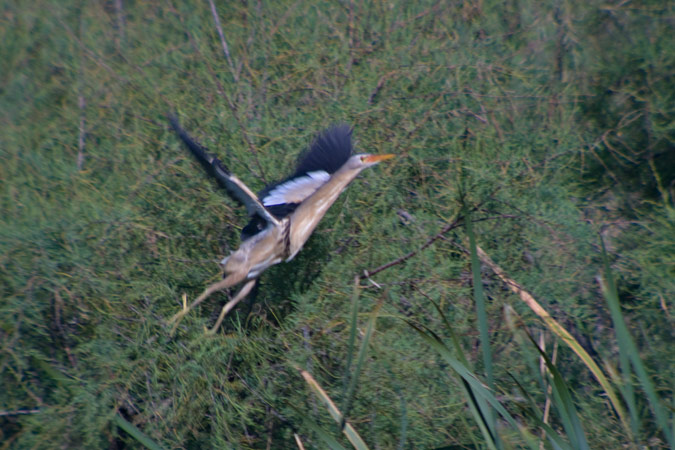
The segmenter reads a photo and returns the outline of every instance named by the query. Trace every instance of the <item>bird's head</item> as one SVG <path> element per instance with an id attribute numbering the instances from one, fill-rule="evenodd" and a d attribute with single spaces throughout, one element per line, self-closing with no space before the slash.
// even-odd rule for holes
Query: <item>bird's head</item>
<path id="1" fill-rule="evenodd" d="M 367 154 L 358 154 L 351 157 L 347 162 L 347 166 L 352 169 L 362 169 L 379 163 L 386 160 L 391 159 L 396 155 L 392 154 L 385 154 L 381 155 Z"/>

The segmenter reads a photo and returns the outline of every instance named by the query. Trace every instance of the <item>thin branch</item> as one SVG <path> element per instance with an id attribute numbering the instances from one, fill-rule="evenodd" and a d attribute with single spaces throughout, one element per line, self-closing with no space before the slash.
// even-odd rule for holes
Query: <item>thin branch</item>
<path id="1" fill-rule="evenodd" d="M 84 96 L 81 93 L 78 97 L 78 106 L 80 110 L 79 133 L 78 140 L 78 144 L 77 167 L 78 171 L 82 170 L 84 161 L 85 139 L 85 107 L 86 105 Z"/>
<path id="2" fill-rule="evenodd" d="M 268 184 L 263 169 L 258 158 L 258 153 L 254 145 L 249 138 L 247 130 L 239 115 L 236 107 L 224 89 L 218 78 L 216 73 L 209 63 L 207 58 L 204 58 L 196 43 L 192 34 L 186 28 L 186 33 L 195 52 L 200 56 L 211 76 L 216 86 L 218 92 L 225 100 L 241 131 L 242 136 L 253 155 L 256 164 L 259 170 L 260 177 L 265 184 Z M 183 20 L 182 16 L 179 16 L 181 20 Z"/>
<path id="3" fill-rule="evenodd" d="M 397 73 L 397 70 L 393 70 L 380 77 L 375 88 L 372 90 L 370 95 L 368 99 L 368 104 L 373 104 L 377 96 L 387 80 L 388 79 Z"/>
<path id="4" fill-rule="evenodd" d="M 227 42 L 226 41 L 216 9 L 216 7 L 213 0 L 209 0 L 210 5 L 216 28 L 220 38 L 224 53 L 230 67 L 235 83 L 239 82 L 239 77 L 236 71 L 232 60 L 230 54 Z"/>
<path id="5" fill-rule="evenodd" d="M 84 60 L 83 51 L 82 48 L 78 54 L 79 63 L 77 84 L 78 98 L 78 106 L 80 114 L 79 120 L 78 149 L 77 159 L 76 163 L 78 172 L 82 170 L 84 162 L 85 140 L 85 112 L 86 102 L 83 94 L 84 86 Z M 79 38 L 83 33 L 83 21 L 80 16 Z"/>
<path id="6" fill-rule="evenodd" d="M 40 413 L 42 409 L 32 409 L 30 410 L 22 410 L 4 411 L 0 411 L 0 417 L 7 416 L 24 415 Z"/>
<path id="7" fill-rule="evenodd" d="M 125 39 L 125 22 L 123 6 L 122 0 L 116 0 L 114 1 L 117 19 L 118 38 L 118 42 L 117 44 L 118 50 L 122 45 Z"/>
<path id="8" fill-rule="evenodd" d="M 392 25 L 389 31 L 390 33 L 394 31 L 399 28 L 405 28 L 410 24 L 415 22 L 424 17 L 430 14 L 434 15 L 439 11 L 442 6 L 440 1 L 437 1 L 433 6 L 425 10 L 418 14 L 414 17 L 408 20 L 404 21 L 398 21 Z"/>
<path id="9" fill-rule="evenodd" d="M 463 216 L 459 216 L 452 222 L 443 227 L 436 235 L 429 239 L 417 250 L 412 251 L 407 254 L 376 268 L 372 270 L 365 270 L 359 279 L 365 279 L 391 267 L 399 264 L 409 259 L 425 249 L 433 243 L 444 236 L 444 234 L 451 230 L 460 226 L 463 220 Z"/>
<path id="10" fill-rule="evenodd" d="M 438 233 L 426 241 L 420 248 L 376 268 L 370 271 L 366 270 L 360 275 L 360 279 L 366 279 L 382 271 L 406 261 L 420 252 L 424 250 L 436 241 L 440 239 L 445 239 L 444 236 L 447 232 L 462 225 L 463 223 L 463 216 L 459 216 L 451 223 L 442 228 Z M 513 218 L 517 218 L 520 216 L 510 215 L 498 215 L 496 216 L 486 217 L 472 220 L 473 223 L 496 219 Z M 479 205 L 472 211 L 477 211 L 481 210 Z M 465 249 L 464 251 L 468 253 Z M 374 283 L 371 279 L 370 281 Z"/>

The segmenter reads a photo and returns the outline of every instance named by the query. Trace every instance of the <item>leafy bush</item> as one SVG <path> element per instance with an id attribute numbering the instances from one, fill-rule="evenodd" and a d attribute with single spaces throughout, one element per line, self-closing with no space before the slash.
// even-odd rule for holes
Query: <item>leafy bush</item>
<path id="1" fill-rule="evenodd" d="M 0 93 L 0 179 L 0 325 L 1 441 L 11 448 L 89 447 L 274 448 L 348 446 L 339 414 L 326 411 L 327 397 L 347 416 L 343 420 L 372 448 L 422 448 L 544 445 L 601 448 L 627 446 L 672 447 L 672 390 L 674 269 L 673 224 L 672 7 L 660 2 L 567 4 L 509 0 L 505 2 L 228 3 L 212 5 L 130 2 L 6 4 L 2 7 Z M 180 309 L 184 292 L 191 300 L 220 276 L 216 262 L 236 247 L 245 213 L 205 178 L 168 128 L 166 111 L 176 110 L 187 127 L 253 189 L 289 174 L 296 157 L 320 128 L 344 120 L 354 125 L 359 151 L 399 154 L 395 162 L 363 174 L 345 191 L 297 259 L 265 272 L 258 290 L 232 313 L 215 336 L 204 336 L 228 296 L 220 293 L 187 316 L 172 339 L 167 320 Z M 478 248 L 540 304 L 577 345 L 530 308 L 478 254 Z M 617 278 L 612 314 L 597 278 Z M 484 290 L 485 320 L 477 316 L 474 293 Z M 465 217 L 471 213 L 475 246 L 469 242 Z M 607 244 L 607 268 L 598 234 Z M 627 325 L 619 336 L 618 317 Z"/>

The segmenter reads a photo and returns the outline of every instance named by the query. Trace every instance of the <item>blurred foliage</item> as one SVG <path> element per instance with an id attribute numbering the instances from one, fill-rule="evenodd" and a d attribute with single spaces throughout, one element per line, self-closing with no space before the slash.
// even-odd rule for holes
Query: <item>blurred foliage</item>
<path id="1" fill-rule="evenodd" d="M 416 255 L 361 282 L 359 334 L 376 304 L 384 300 L 351 406 L 349 421 L 372 448 L 469 447 L 483 440 L 458 385 L 449 383 L 443 358 L 400 318 L 405 316 L 447 338 L 433 300 L 448 317 L 477 373 L 483 373 L 465 232 L 454 228 L 424 250 L 420 247 L 459 215 L 463 200 L 474 211 L 476 242 L 513 278 L 527 288 L 609 373 L 619 370 L 611 318 L 595 278 L 603 268 L 598 233 L 606 240 L 627 324 L 660 397 L 672 406 L 675 275 L 675 182 L 672 2 L 537 2 L 524 0 L 459 2 L 223 2 L 215 5 L 231 58 L 226 58 L 209 3 L 9 1 L 0 5 L 0 125 L 0 338 L 0 441 L 5 448 L 139 448 L 139 441 L 116 426 L 120 417 L 164 448 L 292 448 L 296 431 L 310 449 L 322 443 L 303 422 L 307 416 L 348 446 L 295 368 L 307 370 L 338 404 L 346 373 L 353 277 L 414 251 Z M 175 109 L 186 127 L 255 190 L 290 173 L 296 157 L 322 127 L 343 120 L 353 125 L 359 151 L 398 153 L 396 161 L 363 173 L 338 200 L 298 258 L 264 273 L 259 289 L 225 321 L 221 334 L 207 338 L 202 327 L 212 325 L 227 294 L 215 296 L 187 317 L 172 340 L 166 320 L 180 309 L 182 292 L 193 298 L 220 276 L 216 262 L 236 247 L 245 213 L 205 178 L 168 128 L 163 114 Z M 524 386 L 539 406 L 547 399 L 532 368 L 539 354 L 521 345 L 503 319 L 504 306 L 513 306 L 533 331 L 542 329 L 538 319 L 485 267 L 483 279 L 498 397 L 517 399 Z M 586 369 L 570 351 L 561 347 L 556 365 L 571 392 L 591 449 L 634 445 Z M 655 448 L 667 446 L 641 392 L 637 390 L 640 427 L 635 443 Z M 502 439 L 517 447 L 521 438 L 506 431 Z M 553 415 L 550 427 L 564 428 Z"/>

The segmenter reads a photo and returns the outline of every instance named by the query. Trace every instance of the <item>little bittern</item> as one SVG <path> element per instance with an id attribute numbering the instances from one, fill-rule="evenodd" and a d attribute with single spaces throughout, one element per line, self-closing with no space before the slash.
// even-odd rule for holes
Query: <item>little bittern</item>
<path id="1" fill-rule="evenodd" d="M 209 154 L 207 149 L 192 139 L 180 126 L 175 116 L 169 115 L 170 124 L 187 147 L 207 172 L 234 198 L 245 206 L 251 219 L 248 225 L 242 229 L 240 247 L 221 262 L 224 272 L 224 279 L 211 285 L 188 307 L 185 303 L 182 311 L 175 315 L 172 320 L 176 323 L 190 310 L 213 293 L 233 286 L 241 282 L 245 283 L 239 292 L 224 306 L 212 331 L 217 330 L 225 315 L 252 290 L 260 274 L 272 265 L 292 260 L 301 249 L 330 207 L 354 178 L 364 169 L 394 156 L 390 154 L 381 155 L 363 154 L 352 155 L 351 127 L 343 124 L 331 127 L 319 134 L 307 151 L 300 159 L 295 173 L 286 179 L 265 188 L 257 195 L 227 169 L 220 160 Z"/>

